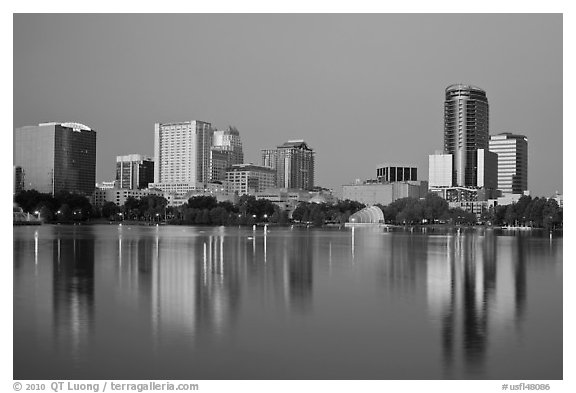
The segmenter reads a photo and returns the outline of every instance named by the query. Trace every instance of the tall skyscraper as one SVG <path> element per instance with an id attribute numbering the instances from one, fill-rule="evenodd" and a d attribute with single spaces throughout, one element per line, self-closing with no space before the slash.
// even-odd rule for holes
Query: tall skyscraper
<path id="1" fill-rule="evenodd" d="M 276 170 L 277 164 L 278 154 L 278 150 L 276 149 L 263 149 L 262 152 L 262 165 L 273 169 Z"/>
<path id="2" fill-rule="evenodd" d="M 154 187 L 170 192 L 184 192 L 210 180 L 210 154 L 213 132 L 211 124 L 203 121 L 192 120 L 183 122 L 163 123 L 156 123 L 154 133 Z"/>
<path id="3" fill-rule="evenodd" d="M 468 187 L 478 187 L 477 165 L 478 161 L 477 151 L 481 149 L 488 150 L 489 132 L 489 106 L 485 91 L 477 87 L 469 85 L 456 84 L 447 87 L 445 91 L 444 118 L 444 153 L 453 155 L 453 186 Z"/>
<path id="4" fill-rule="evenodd" d="M 226 170 L 233 165 L 243 164 L 244 158 L 241 139 L 239 132 L 235 127 L 230 126 L 225 130 L 215 130 L 213 134 L 213 140 L 210 155 L 210 180 L 214 181 L 218 180 L 223 181 L 226 177 Z"/>
<path id="5" fill-rule="evenodd" d="M 149 184 L 154 181 L 154 160 L 150 157 L 138 154 L 130 154 L 132 155 L 118 156 L 116 158 L 116 180 L 119 188 L 128 189 L 140 189 L 147 188 Z"/>
<path id="6" fill-rule="evenodd" d="M 24 190 L 34 189 L 39 192 L 56 194 L 60 191 L 66 191 L 86 195 L 91 195 L 95 188 L 96 158 L 96 132 L 83 124 L 75 123 L 42 123 L 37 126 L 28 126 L 16 128 L 14 139 L 14 166 L 21 168 L 21 184 Z"/>
<path id="7" fill-rule="evenodd" d="M 509 133 L 502 133 L 490 136 L 489 147 L 490 151 L 498 155 L 498 189 L 505 193 L 521 194 L 528 189 L 528 149 L 526 136 Z"/>
<path id="8" fill-rule="evenodd" d="M 304 140 L 291 140 L 274 149 L 262 150 L 262 164 L 276 170 L 276 183 L 277 187 L 284 188 L 311 190 L 314 186 L 314 177 L 315 163 L 314 150 L 309 147 Z"/>

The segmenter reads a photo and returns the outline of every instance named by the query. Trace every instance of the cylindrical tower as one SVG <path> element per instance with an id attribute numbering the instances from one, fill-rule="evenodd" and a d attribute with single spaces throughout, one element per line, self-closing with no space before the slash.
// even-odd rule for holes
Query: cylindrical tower
<path id="1" fill-rule="evenodd" d="M 444 152 L 453 155 L 453 186 L 477 187 L 477 149 L 488 149 L 489 139 L 489 106 L 485 91 L 475 86 L 459 84 L 447 86 L 445 93 L 444 132 Z"/>

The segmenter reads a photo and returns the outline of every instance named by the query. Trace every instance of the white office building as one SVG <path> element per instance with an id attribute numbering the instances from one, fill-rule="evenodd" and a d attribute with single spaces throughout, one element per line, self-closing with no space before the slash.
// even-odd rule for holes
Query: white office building
<path id="1" fill-rule="evenodd" d="M 451 154 L 437 153 L 429 156 L 429 183 L 430 187 L 451 187 L 453 183 L 453 155 Z"/>
<path id="2" fill-rule="evenodd" d="M 201 188 L 201 184 L 206 183 L 210 180 L 210 153 L 213 132 L 211 124 L 203 121 L 192 120 L 183 122 L 163 123 L 156 123 L 154 131 L 154 183 L 148 186 L 169 192 L 185 192 Z"/>

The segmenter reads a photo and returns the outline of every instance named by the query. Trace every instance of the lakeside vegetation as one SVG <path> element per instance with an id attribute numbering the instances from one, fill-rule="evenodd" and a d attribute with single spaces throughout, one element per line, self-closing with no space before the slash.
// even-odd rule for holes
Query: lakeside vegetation
<path id="1" fill-rule="evenodd" d="M 129 197 L 121 207 L 112 202 L 107 202 L 98 209 L 91 205 L 87 197 L 67 192 L 60 192 L 55 195 L 40 193 L 34 190 L 28 190 L 15 195 L 14 201 L 26 212 L 37 215 L 45 222 L 54 222 L 67 223 L 91 220 L 153 222 L 163 222 L 176 225 L 252 225 L 263 222 L 281 225 L 295 223 L 320 227 L 329 224 L 345 224 L 351 215 L 365 207 L 362 203 L 348 200 L 340 201 L 334 204 L 300 202 L 289 219 L 287 212 L 268 200 L 246 195 L 240 197 L 236 204 L 229 202 L 218 202 L 213 196 L 198 196 L 190 198 L 185 204 L 177 207 L 168 207 L 168 201 L 163 197 L 151 195 L 138 199 Z M 515 204 L 499 206 L 484 211 L 478 219 L 476 214 L 457 208 L 450 208 L 448 202 L 435 194 L 429 193 L 424 199 L 408 198 L 399 199 L 385 206 L 377 204 L 384 212 L 385 223 L 395 225 L 467 225 L 522 226 L 552 230 L 563 228 L 563 212 L 554 199 L 523 196 Z"/>

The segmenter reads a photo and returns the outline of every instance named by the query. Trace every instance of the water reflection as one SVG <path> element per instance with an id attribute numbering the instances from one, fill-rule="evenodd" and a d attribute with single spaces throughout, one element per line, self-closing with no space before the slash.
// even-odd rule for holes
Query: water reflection
<path id="1" fill-rule="evenodd" d="M 45 227 L 19 230 L 14 236 L 15 352 L 15 376 L 33 378 L 42 369 L 45 377 L 77 376 L 89 379 L 107 370 L 122 378 L 121 361 L 109 365 L 110 359 L 124 351 L 127 359 L 136 358 L 130 377 L 150 378 L 151 369 L 163 378 L 247 378 L 287 377 L 308 377 L 311 370 L 318 370 L 311 378 L 381 379 L 414 378 L 489 378 L 499 374 L 491 366 L 515 370 L 527 363 L 526 370 L 543 370 L 541 377 L 554 378 L 561 374 L 561 292 L 561 239 L 535 238 L 528 236 L 498 236 L 495 231 L 423 234 L 419 232 L 394 233 L 370 229 L 330 231 L 269 228 L 243 229 L 171 227 Z M 49 367 L 29 356 L 44 347 L 44 359 L 59 358 Z M 547 290 L 536 302 L 529 297 L 542 286 Z M 52 324 L 37 324 L 35 320 L 46 313 Z M 541 351 L 545 341 L 549 356 L 526 356 Z M 354 366 L 343 360 L 354 347 Z M 551 331 L 553 335 L 533 336 L 534 332 Z M 516 377 L 537 378 L 533 374 L 510 374 Z M 65 368 L 72 365 L 78 373 L 73 375 Z M 375 366 L 385 359 L 386 370 Z M 326 361 L 319 366 L 317 354 Z M 402 362 L 413 365 L 408 371 Z"/>
<path id="2" fill-rule="evenodd" d="M 513 238 L 502 238 L 494 235 L 494 231 L 486 231 L 483 237 L 468 233 L 447 236 L 445 260 L 441 255 L 428 259 L 428 292 L 429 308 L 432 313 L 438 313 L 442 322 L 441 327 L 442 356 L 447 378 L 459 375 L 457 370 L 461 358 L 467 373 L 474 375 L 481 374 L 486 366 L 490 329 L 502 330 L 508 320 L 514 320 L 517 325 L 521 324 L 526 304 L 526 251 L 528 247 L 525 236 Z M 499 250 L 498 239 L 504 239 L 507 244 Z"/>
<path id="3" fill-rule="evenodd" d="M 310 311 L 312 302 L 313 284 L 313 262 L 314 240 L 317 238 L 311 238 L 307 236 L 294 237 L 289 247 L 286 247 L 287 251 L 285 255 L 284 264 L 289 268 L 286 276 L 288 280 L 288 288 L 287 297 L 290 304 L 293 309 L 303 312 Z"/>
<path id="4" fill-rule="evenodd" d="M 93 333 L 95 305 L 94 265 L 94 240 L 89 231 L 81 237 L 74 231 L 70 237 L 57 232 L 56 237 L 52 242 L 53 278 L 53 299 L 54 340 L 55 346 L 70 346 L 72 357 L 77 360 L 81 359 L 82 353 L 90 342 L 90 337 Z M 37 245 L 38 239 L 37 232 L 34 239 Z"/>

